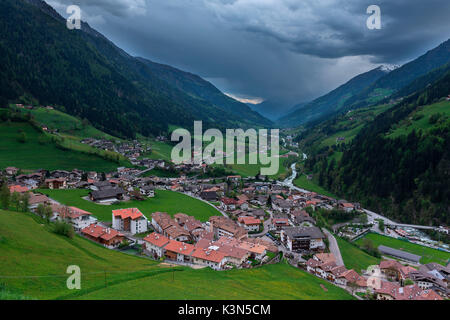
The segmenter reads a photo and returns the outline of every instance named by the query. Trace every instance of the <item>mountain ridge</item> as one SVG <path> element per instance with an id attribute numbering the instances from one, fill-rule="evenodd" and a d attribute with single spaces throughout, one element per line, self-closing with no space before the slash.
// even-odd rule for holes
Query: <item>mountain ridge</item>
<path id="1" fill-rule="evenodd" d="M 349 98 L 352 95 L 365 88 L 384 75 L 388 71 L 382 70 L 382 66 L 378 67 L 358 75 L 326 94 L 298 108 L 294 111 L 278 120 L 277 123 L 283 126 L 292 126 L 294 127 L 316 119 L 322 116 L 330 114 L 334 111 L 339 111 Z"/>
<path id="2" fill-rule="evenodd" d="M 17 1 L 5 0 L 0 3 L 1 25 L 1 33 L 4 40 L 0 46 L 2 65 L 6 67 L 0 73 L 0 102 L 4 104 L 15 101 L 63 106 L 68 113 L 88 120 L 99 129 L 114 135 L 124 137 L 133 137 L 138 133 L 145 135 L 155 135 L 166 132 L 170 124 L 191 128 L 194 120 L 204 120 L 204 127 L 216 127 L 220 129 L 233 126 L 263 126 L 270 125 L 270 121 L 254 114 L 247 106 L 243 105 L 243 110 L 252 115 L 249 120 L 225 108 L 219 107 L 208 101 L 199 99 L 180 90 L 154 74 L 147 66 L 116 46 L 109 40 L 83 22 L 82 27 L 83 32 L 71 31 L 66 28 L 64 19 L 50 6 L 40 0 L 23 0 Z"/>

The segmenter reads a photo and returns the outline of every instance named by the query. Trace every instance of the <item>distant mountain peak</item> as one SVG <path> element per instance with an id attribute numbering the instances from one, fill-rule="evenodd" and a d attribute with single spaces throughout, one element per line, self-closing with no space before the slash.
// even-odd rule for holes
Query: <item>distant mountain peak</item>
<path id="1" fill-rule="evenodd" d="M 399 68 L 400 67 L 399 65 L 391 64 L 384 64 L 379 67 L 379 70 L 383 71 L 388 73 L 394 70 Z"/>

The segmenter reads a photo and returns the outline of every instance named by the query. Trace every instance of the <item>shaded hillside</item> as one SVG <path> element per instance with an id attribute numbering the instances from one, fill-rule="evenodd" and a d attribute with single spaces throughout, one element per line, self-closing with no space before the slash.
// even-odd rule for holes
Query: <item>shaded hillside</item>
<path id="1" fill-rule="evenodd" d="M 429 73 L 442 67 L 450 62 L 450 40 L 448 40 L 414 60 L 394 70 L 388 74 L 374 82 L 371 86 L 349 99 L 348 104 L 356 107 L 365 106 L 373 102 L 374 97 L 378 96 L 377 100 L 381 100 L 385 98 L 379 94 L 381 93 L 389 97 L 393 93 L 400 91 L 404 88 L 407 88 L 401 94 L 409 94 L 424 87 L 429 83 L 437 79 L 445 73 L 441 70 L 433 73 Z M 423 76 L 428 76 L 428 83 L 423 83 Z"/>
<path id="2" fill-rule="evenodd" d="M 357 76 L 329 93 L 305 105 L 298 108 L 291 113 L 279 119 L 277 123 L 283 126 L 292 127 L 300 125 L 321 118 L 334 114 L 343 108 L 349 99 L 360 92 L 381 77 L 385 75 L 387 71 L 381 67 L 379 67 L 370 71 Z"/>
<path id="3" fill-rule="evenodd" d="M 272 122 L 253 110 L 249 106 L 234 99 L 224 94 L 211 83 L 194 74 L 177 69 L 167 65 L 159 64 L 143 58 L 136 58 L 141 62 L 145 64 L 150 70 L 160 78 L 164 80 L 174 87 L 184 92 L 193 97 L 210 103 L 221 109 L 225 112 L 229 112 L 235 115 L 242 117 L 240 121 L 262 125 L 270 126 Z"/>
<path id="4" fill-rule="evenodd" d="M 388 102 L 392 98 L 396 98 L 408 95 L 422 88 L 440 78 L 446 71 L 450 62 L 450 40 L 447 41 L 414 60 L 400 67 L 395 69 L 383 67 L 378 68 L 356 77 L 340 87 L 306 105 L 306 106 L 280 119 L 277 124 L 290 127 L 308 124 L 309 128 L 324 121 L 337 114 L 360 108 Z M 384 69 L 385 73 L 373 73 L 377 70 L 382 71 Z"/>
<path id="5" fill-rule="evenodd" d="M 329 155 L 334 153 L 333 148 L 325 152 L 319 152 L 307 160 L 306 167 L 320 175 L 319 183 L 339 195 L 362 203 L 368 207 L 400 221 L 421 224 L 450 224 L 450 103 L 445 98 L 450 92 L 450 71 L 444 76 L 426 88 L 406 98 L 400 103 L 377 116 L 374 121 L 365 126 L 347 147 L 342 148 L 343 153 L 341 161 L 330 160 Z"/>
<path id="6" fill-rule="evenodd" d="M 200 100 L 171 85 L 156 75 L 144 64 L 128 55 L 86 24 L 82 26 L 82 31 L 69 31 L 65 25 L 65 21 L 49 6 L 36 0 L 0 1 L 0 31 L 2 38 L 0 45 L 0 62 L 2 66 L 0 73 L 0 103 L 4 104 L 9 101 L 63 106 L 62 110 L 81 118 L 86 118 L 99 129 L 116 136 L 134 137 L 137 132 L 144 135 L 157 134 L 167 131 L 168 125 L 173 124 L 190 128 L 195 120 L 204 120 L 205 126 L 224 127 L 231 127 L 237 124 L 255 124 L 250 120 L 242 122 L 242 118 L 206 100 Z M 268 120 L 257 117 L 258 124 L 266 125 Z"/>

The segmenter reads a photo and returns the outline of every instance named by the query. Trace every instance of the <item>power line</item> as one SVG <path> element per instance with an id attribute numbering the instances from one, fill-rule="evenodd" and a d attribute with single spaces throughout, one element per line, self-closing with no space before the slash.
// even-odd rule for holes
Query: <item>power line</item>
<path id="1" fill-rule="evenodd" d="M 121 271 L 115 270 L 109 271 L 87 272 L 82 272 L 81 274 L 82 276 L 87 275 L 93 275 L 104 274 L 106 278 L 106 273 L 130 273 L 128 274 L 135 273 L 144 272 L 159 271 L 164 270 L 176 272 L 174 271 L 182 271 L 181 269 L 171 268 L 173 269 L 168 268 L 166 269 L 159 269 L 137 270 L 133 270 Z M 66 273 L 68 274 L 60 275 L 36 275 L 16 276 L 4 275 L 0 275 L 0 279 L 12 279 L 45 278 L 66 278 L 72 274 Z"/>

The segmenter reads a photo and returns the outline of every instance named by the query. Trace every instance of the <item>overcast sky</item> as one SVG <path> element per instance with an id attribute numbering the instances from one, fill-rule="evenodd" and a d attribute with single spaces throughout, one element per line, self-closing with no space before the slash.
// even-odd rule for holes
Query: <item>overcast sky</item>
<path id="1" fill-rule="evenodd" d="M 76 4 L 82 8 L 82 18 L 120 47 L 132 55 L 139 56 L 195 73 L 210 81 L 225 93 L 252 101 L 270 100 L 289 105 L 313 99 L 333 89 L 358 74 L 369 70 L 381 64 L 402 64 L 433 48 L 450 37 L 450 0 L 445 0 L 45 0 L 64 16 L 67 5 Z M 367 7 L 373 4 L 380 6 L 382 30 L 370 30 L 366 27 Z"/>

